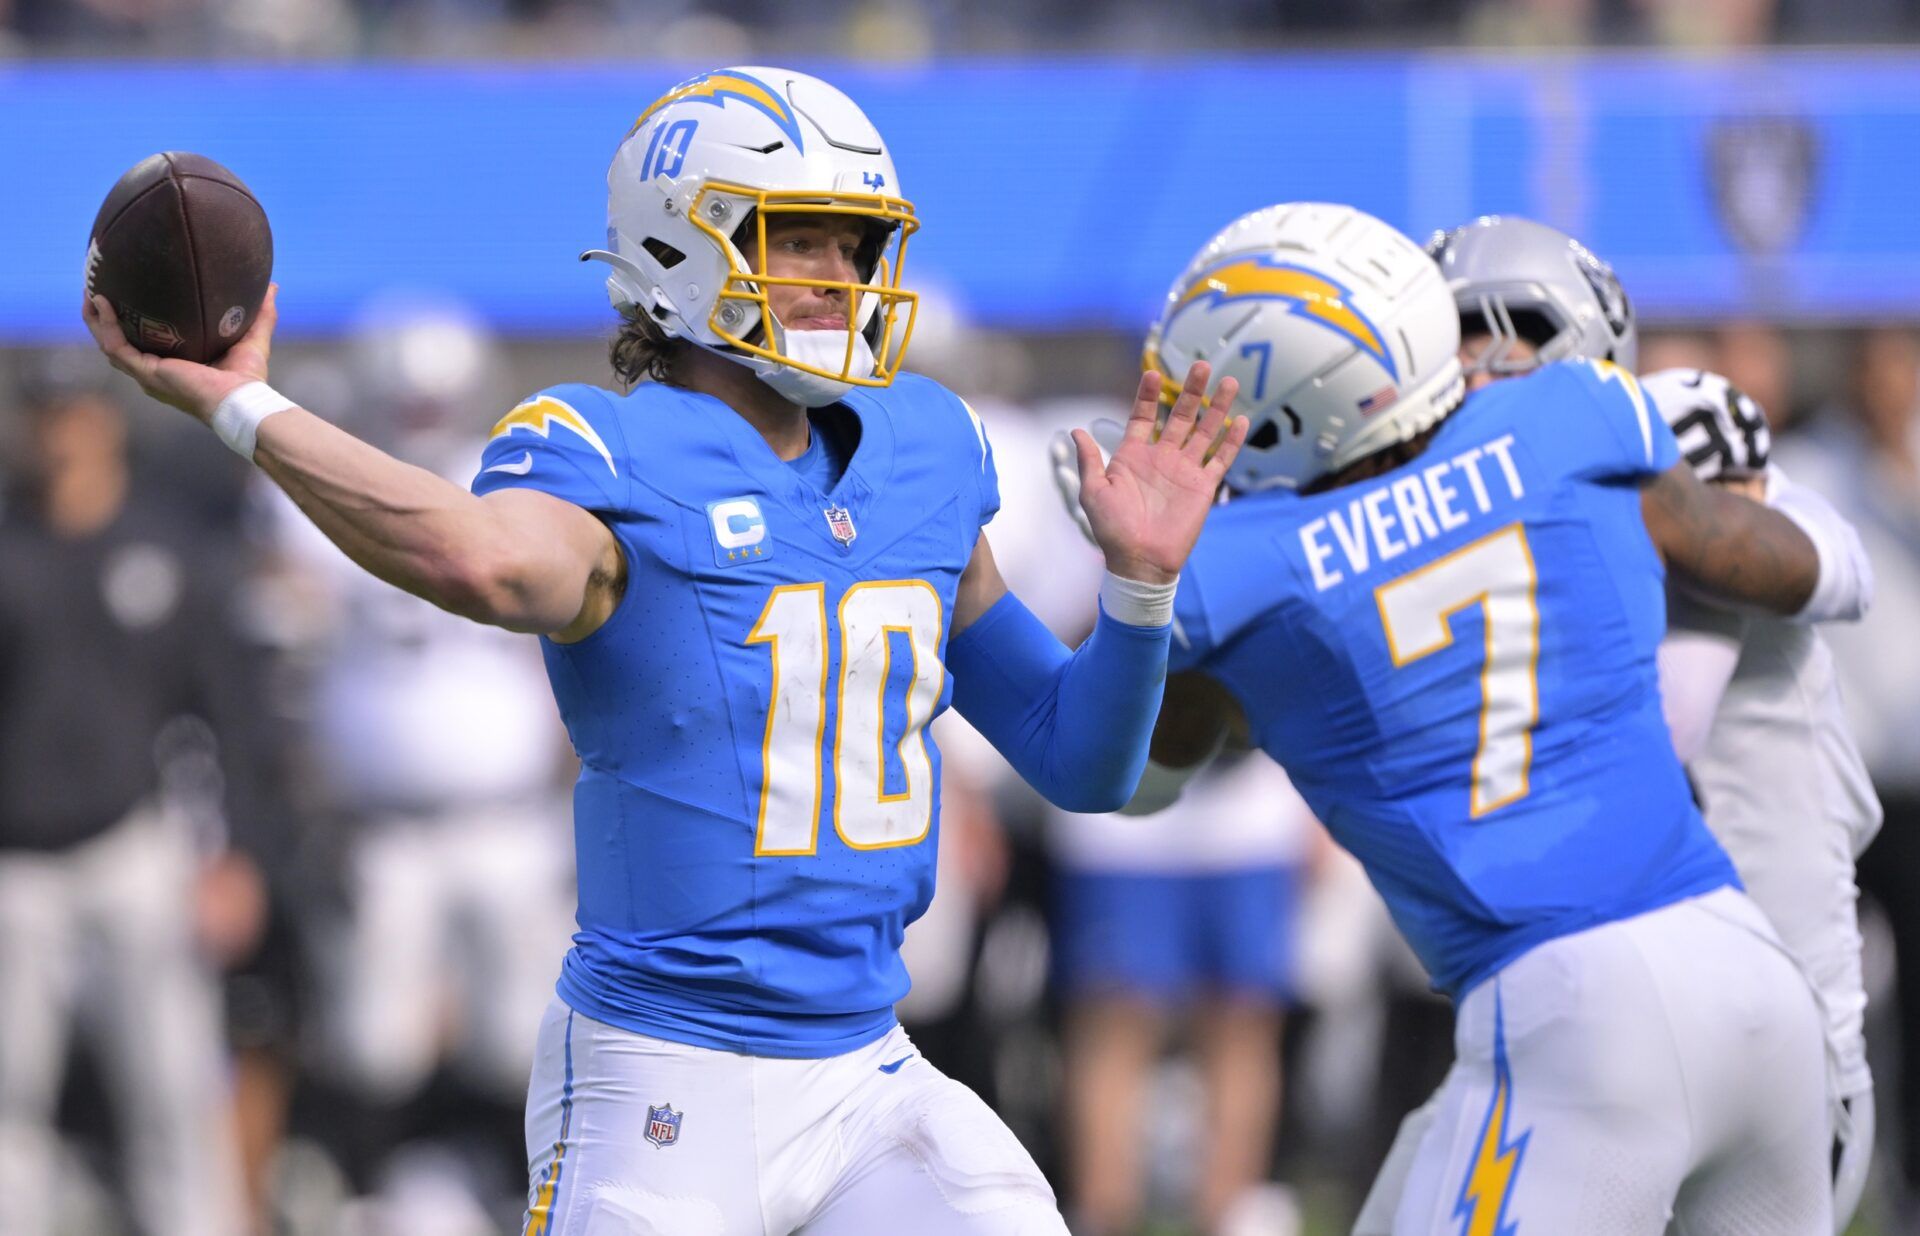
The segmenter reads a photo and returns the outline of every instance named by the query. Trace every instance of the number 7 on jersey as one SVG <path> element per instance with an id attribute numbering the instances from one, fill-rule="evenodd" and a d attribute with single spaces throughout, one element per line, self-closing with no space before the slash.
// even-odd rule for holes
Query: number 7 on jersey
<path id="1" fill-rule="evenodd" d="M 1523 526 L 1515 523 L 1377 589 L 1375 594 L 1393 663 L 1398 668 L 1452 646 L 1452 615 L 1477 604 L 1482 607 L 1485 636 L 1478 746 L 1471 767 L 1471 815 L 1477 818 L 1528 794 L 1533 728 L 1538 719 L 1538 676 L 1539 625 L 1535 568 Z"/>

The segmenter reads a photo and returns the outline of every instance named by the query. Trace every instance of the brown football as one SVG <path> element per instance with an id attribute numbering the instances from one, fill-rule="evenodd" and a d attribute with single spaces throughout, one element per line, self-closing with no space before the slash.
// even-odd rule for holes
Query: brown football
<path id="1" fill-rule="evenodd" d="M 215 361 L 253 324 L 266 294 L 272 271 L 272 240 L 266 214 L 244 183 L 222 165 L 195 153 L 165 152 L 140 161 L 113 186 L 94 221 L 85 265 L 87 293 L 105 296 L 112 305 L 129 342 L 143 351 L 205 363 Z"/>

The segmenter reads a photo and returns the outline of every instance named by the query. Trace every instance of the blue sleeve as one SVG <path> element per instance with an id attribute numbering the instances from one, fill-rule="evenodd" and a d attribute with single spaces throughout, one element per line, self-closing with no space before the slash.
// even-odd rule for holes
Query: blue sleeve
<path id="1" fill-rule="evenodd" d="M 623 432 L 606 393 L 588 385 L 566 385 L 545 390 L 516 406 L 495 424 L 482 454 L 481 466 L 471 485 L 472 492 L 482 495 L 512 487 L 536 489 L 597 513 L 626 509 L 630 483 L 622 468 L 627 462 Z"/>
<path id="2" fill-rule="evenodd" d="M 1047 799 L 1068 812 L 1095 813 L 1117 810 L 1133 795 L 1143 771 L 1164 688 L 1170 627 L 1141 628 L 1121 623 L 1101 613 L 1089 638 L 1072 653 L 1010 592 L 949 643 L 947 665 L 953 676 L 953 706 L 996 747 L 1022 777 Z"/>
<path id="3" fill-rule="evenodd" d="M 1558 379 L 1571 389 L 1551 416 L 1532 419 L 1540 430 L 1530 435 L 1536 450 L 1557 459 L 1563 474 L 1595 479 L 1631 479 L 1667 470 L 1681 459 L 1673 434 L 1631 373 L 1607 361 L 1581 360 L 1554 366 Z"/>

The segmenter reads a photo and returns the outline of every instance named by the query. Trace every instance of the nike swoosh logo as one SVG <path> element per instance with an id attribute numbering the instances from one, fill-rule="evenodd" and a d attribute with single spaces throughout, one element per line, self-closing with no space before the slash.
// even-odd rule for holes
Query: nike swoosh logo
<path id="1" fill-rule="evenodd" d="M 879 1066 L 879 1071 L 890 1075 L 897 1073 L 900 1069 L 912 1057 L 904 1057 L 893 1062 Z"/>
<path id="2" fill-rule="evenodd" d="M 517 462 L 505 462 L 490 466 L 483 471 L 490 472 L 501 472 L 521 476 L 527 475 L 531 471 L 533 464 L 531 452 L 524 452 Z"/>

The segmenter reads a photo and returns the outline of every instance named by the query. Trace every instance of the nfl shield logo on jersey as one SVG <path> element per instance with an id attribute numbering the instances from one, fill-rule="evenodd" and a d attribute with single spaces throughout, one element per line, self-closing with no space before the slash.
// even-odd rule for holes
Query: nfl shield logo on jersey
<path id="1" fill-rule="evenodd" d="M 824 512 L 831 534 L 842 546 L 848 546 L 855 539 L 856 533 L 849 508 L 830 505 Z"/>
<path id="2" fill-rule="evenodd" d="M 647 1116 L 646 1140 L 663 1149 L 677 1142 L 684 1113 L 674 1111 L 669 1103 L 658 1106 L 649 1105 Z"/>

